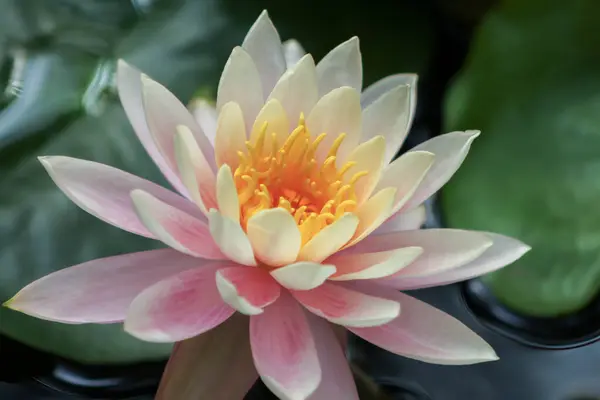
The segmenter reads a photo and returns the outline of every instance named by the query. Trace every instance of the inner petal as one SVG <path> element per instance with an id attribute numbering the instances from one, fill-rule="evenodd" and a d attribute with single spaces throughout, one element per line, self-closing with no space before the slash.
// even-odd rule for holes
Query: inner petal
<path id="1" fill-rule="evenodd" d="M 238 151 L 239 165 L 233 173 L 240 204 L 240 222 L 245 230 L 249 218 L 261 210 L 279 207 L 285 209 L 294 217 L 302 236 L 302 244 L 306 243 L 321 230 L 335 221 L 346 213 L 355 211 L 357 204 L 355 189 L 356 182 L 371 172 L 354 170 L 348 178 L 343 177 L 357 163 L 350 161 L 338 168 L 336 164 L 337 152 L 345 137 L 343 133 L 334 140 L 323 162 L 318 162 L 315 156 L 318 147 L 328 133 L 323 133 L 313 138 L 307 128 L 302 114 L 297 126 L 289 135 L 284 135 L 285 140 L 279 139 L 283 136 L 269 128 L 269 121 L 264 122 L 258 134 L 252 139 L 246 142 L 246 151 Z"/>

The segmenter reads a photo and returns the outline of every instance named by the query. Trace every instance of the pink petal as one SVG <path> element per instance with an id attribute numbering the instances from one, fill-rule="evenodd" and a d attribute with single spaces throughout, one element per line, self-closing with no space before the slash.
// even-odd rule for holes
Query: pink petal
<path id="1" fill-rule="evenodd" d="M 284 56 L 280 37 L 266 10 L 260 14 L 260 15 L 247 34 L 242 45 L 242 47 L 252 58 L 260 75 L 264 96 L 267 97 L 279 79 L 286 69 L 286 62 Z"/>
<path id="2" fill-rule="evenodd" d="M 124 320 L 129 305 L 138 294 L 147 287 L 163 279 L 180 272 L 204 266 L 206 261 L 191 257 L 170 249 L 161 249 L 98 259 L 60 270 L 45 276 L 27 285 L 11 299 L 4 304 L 8 307 L 38 318 L 65 323 L 77 324 L 84 323 L 112 323 Z"/>
<path id="3" fill-rule="evenodd" d="M 285 400 L 293 400 L 306 399 L 317 389 L 321 380 L 321 370 L 312 333 L 303 310 L 288 294 L 282 293 L 281 297 L 261 314 L 251 317 L 250 328 L 250 335 L 253 358 L 258 372 L 266 386 L 278 397 Z"/>
<path id="4" fill-rule="evenodd" d="M 395 280 L 400 277 L 425 276 L 452 269 L 475 259 L 485 252 L 492 244 L 491 238 L 481 232 L 451 229 L 427 229 L 425 230 L 405 231 L 369 237 L 352 249 L 349 254 L 371 253 L 390 250 L 403 247 L 416 246 L 423 248 L 423 254 L 410 264 L 392 276 L 382 279 L 387 280 Z"/>
<path id="5" fill-rule="evenodd" d="M 208 226 L 205 222 L 163 202 L 146 192 L 137 189 L 131 192 L 131 197 L 139 217 L 148 229 L 161 241 L 179 251 L 195 257 L 221 260 L 227 258 L 221 252 L 210 234 Z"/>
<path id="6" fill-rule="evenodd" d="M 213 146 L 189 111 L 168 89 L 142 74 L 142 87 L 145 115 L 149 129 L 158 149 L 173 170 L 178 169 L 175 151 L 175 136 L 178 126 L 183 126 L 190 130 L 201 151 L 195 164 L 203 171 L 199 176 L 214 177 L 216 166 Z"/>
<path id="7" fill-rule="evenodd" d="M 143 225 L 136 214 L 131 201 L 130 194 L 132 190 L 140 189 L 151 194 L 162 201 L 191 215 L 206 222 L 206 219 L 199 209 L 191 202 L 180 196 L 156 184 L 115 168 L 95 162 L 60 156 L 40 157 L 40 161 L 58 187 L 76 204 L 84 210 L 98 218 L 108 223 L 138 235 L 154 238 L 153 234 Z"/>
<path id="8" fill-rule="evenodd" d="M 425 206 L 421 205 L 413 209 L 403 212 L 398 212 L 383 223 L 373 234 L 376 235 L 401 231 L 412 230 L 416 230 L 422 227 L 426 220 L 427 214 Z"/>
<path id="9" fill-rule="evenodd" d="M 360 284 L 356 286 L 366 293 L 379 295 L 402 304 L 402 312 L 399 317 L 385 325 L 367 328 L 349 328 L 350 331 L 362 338 L 390 352 L 410 358 L 426 362 L 447 365 L 460 365 L 491 361 L 498 359 L 493 349 L 481 338 L 458 320 L 443 312 L 427 304 L 400 292 L 373 285 Z"/>
<path id="10" fill-rule="evenodd" d="M 196 337 L 177 343 L 174 348 L 162 378 L 156 400 L 176 400 L 199 399 L 224 400 L 243 399 L 258 377 L 252 358 L 250 348 L 248 318 L 238 314 L 233 316 L 217 327 L 210 331 Z"/>
<path id="11" fill-rule="evenodd" d="M 307 318 L 313 334 L 322 371 L 322 376 L 321 383 L 317 389 L 309 398 L 309 400 L 359 400 L 358 395 L 352 373 L 342 347 L 331 326 L 324 320 L 307 312 Z"/>
<path id="12" fill-rule="evenodd" d="M 317 65 L 317 71 L 319 88 L 319 92 L 321 96 L 326 94 L 335 89 L 345 86 L 354 88 L 360 93 L 362 86 L 363 73 L 362 68 L 362 60 L 358 37 L 354 37 L 342 43 L 328 53 Z"/>
<path id="13" fill-rule="evenodd" d="M 209 141 L 214 147 L 215 141 L 218 115 L 215 107 L 202 98 L 194 101 L 188 106 L 190 111 Z"/>
<path id="14" fill-rule="evenodd" d="M 220 294 L 224 301 L 241 313 L 249 315 L 255 315 L 263 312 L 263 308 L 273 303 L 280 296 L 280 287 L 271 277 L 267 271 L 257 268 L 242 266 L 233 266 L 220 269 L 216 275 L 216 283 Z"/>
<path id="15" fill-rule="evenodd" d="M 307 309 L 317 315 L 339 325 L 356 327 L 375 326 L 387 323 L 397 317 L 400 311 L 400 306 L 397 302 L 364 294 L 348 288 L 340 284 L 324 283 L 323 285 L 308 291 L 296 291 L 291 293 Z"/>
<path id="16" fill-rule="evenodd" d="M 514 262 L 520 258 L 531 249 L 529 246 L 515 239 L 502 235 L 489 233 L 484 234 L 494 241 L 492 246 L 487 248 L 483 254 L 470 262 L 457 265 L 456 268 L 446 270 L 438 273 L 425 276 L 407 277 L 398 276 L 397 278 L 392 277 L 383 279 L 378 283 L 400 289 L 417 289 L 444 285 L 474 278 L 494 271 Z"/>
<path id="17" fill-rule="evenodd" d="M 174 342 L 183 340 L 196 336 L 216 327 L 231 316 L 236 311 L 223 301 L 216 287 L 215 278 L 216 272 L 221 266 L 218 262 L 196 269 L 182 272 L 161 281 L 149 287 L 140 293 L 132 302 L 125 319 L 124 328 L 127 332 L 142 340 L 154 342 Z"/>
<path id="18" fill-rule="evenodd" d="M 119 96 L 122 104 L 129 120 L 133 127 L 140 141 L 150 156 L 166 178 L 172 184 L 175 189 L 184 195 L 188 195 L 186 189 L 180 180 L 176 170 L 163 156 L 158 149 L 148 127 L 146 120 L 142 96 L 141 72 L 127 64 L 125 61 L 120 59 L 118 62 L 118 69 L 117 76 Z"/>
<path id="19" fill-rule="evenodd" d="M 408 210 L 419 205 L 440 189 L 453 175 L 463 162 L 470 148 L 472 141 L 481 133 L 478 131 L 467 131 L 463 132 L 453 132 L 438 136 L 423 143 L 415 147 L 411 151 L 425 151 L 435 154 L 435 160 L 425 177 L 409 200 L 403 206 L 402 210 Z"/>

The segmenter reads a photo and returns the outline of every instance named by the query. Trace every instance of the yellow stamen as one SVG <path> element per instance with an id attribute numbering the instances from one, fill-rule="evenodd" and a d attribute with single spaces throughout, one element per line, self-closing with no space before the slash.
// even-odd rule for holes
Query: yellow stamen
<path id="1" fill-rule="evenodd" d="M 255 137 L 246 143 L 247 152 L 238 151 L 239 165 L 234 172 L 234 180 L 237 188 L 240 205 L 241 223 L 245 230 L 248 219 L 259 211 L 275 207 L 283 208 L 292 215 L 299 228 L 303 244 L 307 242 L 322 229 L 331 224 L 345 213 L 354 211 L 357 205 L 354 190 L 357 181 L 369 173 L 366 171 L 354 172 L 350 180 L 342 178 L 357 163 L 347 162 L 339 168 L 336 166 L 337 154 L 346 134 L 340 134 L 333 142 L 324 159 L 317 159 L 317 150 L 328 134 L 322 133 L 313 139 L 306 127 L 304 115 L 301 114 L 297 126 L 282 143 L 276 139 L 282 135 L 271 131 L 268 146 L 266 142 L 268 123 L 264 123 Z"/>

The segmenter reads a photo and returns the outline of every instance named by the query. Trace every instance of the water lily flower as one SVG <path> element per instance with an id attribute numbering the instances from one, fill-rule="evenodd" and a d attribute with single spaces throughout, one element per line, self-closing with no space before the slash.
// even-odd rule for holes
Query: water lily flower
<path id="1" fill-rule="evenodd" d="M 411 126 L 415 109 L 417 76 L 407 74 L 390 76 L 362 90 L 362 64 L 358 38 L 353 38 L 335 48 L 317 64 L 295 41 L 283 43 L 265 11 L 251 28 L 241 47 L 234 48 L 220 79 L 215 108 L 198 103 L 191 112 L 164 87 L 120 60 L 118 68 L 118 89 L 123 106 L 142 144 L 178 193 L 106 165 L 62 156 L 40 157 L 41 162 L 60 189 L 83 210 L 121 229 L 163 242 L 168 248 L 99 259 L 60 270 L 27 285 L 6 306 L 39 318 L 71 324 L 124 322 L 124 330 L 145 341 L 177 342 L 157 397 L 169 399 L 241 399 L 258 375 L 280 399 L 359 399 L 342 348 L 331 326 L 340 326 L 383 349 L 407 357 L 437 364 L 469 364 L 497 359 L 492 348 L 458 320 L 399 291 L 447 284 L 491 272 L 519 258 L 530 248 L 514 239 L 496 234 L 452 229 L 420 229 L 423 217 L 422 203 L 447 182 L 464 159 L 478 131 L 454 132 L 431 139 L 392 161 Z"/>

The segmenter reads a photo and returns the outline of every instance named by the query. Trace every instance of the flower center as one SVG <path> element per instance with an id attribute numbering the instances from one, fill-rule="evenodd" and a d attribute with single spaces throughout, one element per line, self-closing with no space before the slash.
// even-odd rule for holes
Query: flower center
<path id="1" fill-rule="evenodd" d="M 324 228 L 339 218 L 345 213 L 354 211 L 357 205 L 354 185 L 362 177 L 368 174 L 367 170 L 356 173 L 349 179 L 343 179 L 344 175 L 356 162 L 348 162 L 338 169 L 336 163 L 338 149 L 345 137 L 343 133 L 334 141 L 324 161 L 320 164 L 315 157 L 316 150 L 325 137 L 324 132 L 312 140 L 302 115 L 298 125 L 280 146 L 274 132 L 269 146 L 265 146 L 267 123 L 264 124 L 254 144 L 246 141 L 247 153 L 238 152 L 240 162 L 234 174 L 241 210 L 241 223 L 245 230 L 249 217 L 262 210 L 277 207 L 286 209 L 294 218 L 300 229 L 303 244 Z"/>

